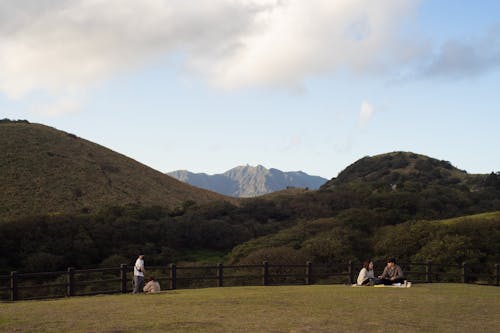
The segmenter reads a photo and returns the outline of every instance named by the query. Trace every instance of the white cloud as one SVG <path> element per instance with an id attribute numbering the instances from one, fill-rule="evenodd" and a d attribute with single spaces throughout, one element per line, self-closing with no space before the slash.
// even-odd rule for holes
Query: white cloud
<path id="1" fill-rule="evenodd" d="M 359 114 L 359 122 L 362 126 L 366 126 L 374 115 L 375 111 L 374 107 L 369 103 L 365 101 L 361 102 L 361 106 Z"/>
<path id="2" fill-rule="evenodd" d="M 390 64 L 388 58 L 400 56 L 393 52 L 399 43 L 395 35 L 398 25 L 412 13 L 416 0 L 381 0 L 377 1 L 349 0 L 202 0 L 195 1 L 175 0 L 20 0 L 16 1 L 0 0 L 0 91 L 13 98 L 18 98 L 32 91 L 41 90 L 56 95 L 67 89 L 83 89 L 89 85 L 109 78 L 116 73 L 139 68 L 146 63 L 167 57 L 170 53 L 179 51 L 186 55 L 188 67 L 207 76 L 214 84 L 228 88 L 234 88 L 251 85 L 295 85 L 309 75 L 345 68 L 361 72 Z"/>
<path id="3" fill-rule="evenodd" d="M 312 75 L 344 69 L 362 73 L 387 69 L 397 61 L 402 61 L 408 49 L 398 38 L 398 28 L 404 19 L 410 17 L 416 1 L 400 1 L 384 0 L 380 1 L 326 0 L 292 0 L 280 2 L 276 7 L 255 13 L 253 29 L 238 37 L 238 47 L 205 68 L 209 70 L 210 75 L 217 84 L 231 88 L 252 85 L 293 85 Z"/>
<path id="4" fill-rule="evenodd" d="M 214 85 L 230 89 L 255 85 L 296 87 L 309 76 L 345 70 L 363 74 L 372 73 L 398 74 L 402 77 L 467 77 L 483 74 L 493 67 L 500 67 L 499 31 L 493 31 L 485 37 L 470 41 L 448 41 L 434 52 L 431 44 L 421 43 L 418 37 L 400 35 L 401 27 L 412 20 L 420 0 L 200 0 L 194 1 L 174 0 L 0 0 L 0 92 L 12 98 L 20 98 L 34 91 L 42 91 L 57 97 L 65 96 L 68 90 L 84 91 L 90 85 L 110 78 L 118 73 L 138 69 L 147 64 L 162 61 L 174 52 L 184 54 L 187 67 L 196 73 L 201 73 Z"/>
<path id="5" fill-rule="evenodd" d="M 182 0 L 165 1 L 161 0 L 68 0 L 52 1 L 26 0 L 12 1 L 0 0 L 0 90 L 12 98 L 20 97 L 29 92 L 40 89 L 54 93 L 70 88 L 84 87 L 109 77 L 118 72 L 136 68 L 148 62 L 167 56 L 173 51 L 186 51 L 190 58 L 204 55 L 215 56 L 229 51 L 235 42 L 235 36 L 242 34 L 250 23 L 254 11 L 259 10 L 260 6 L 247 1 L 213 0 L 186 1 Z"/>

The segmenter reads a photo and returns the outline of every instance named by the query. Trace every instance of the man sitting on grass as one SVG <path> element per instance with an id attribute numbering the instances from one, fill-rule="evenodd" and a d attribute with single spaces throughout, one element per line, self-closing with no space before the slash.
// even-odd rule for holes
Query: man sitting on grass
<path id="1" fill-rule="evenodd" d="M 390 258 L 387 262 L 387 264 L 383 271 L 382 275 L 379 276 L 380 282 L 382 284 L 387 285 L 391 285 L 397 283 L 404 283 L 404 277 L 403 272 L 400 266 L 395 264 L 395 260 L 394 258 Z"/>

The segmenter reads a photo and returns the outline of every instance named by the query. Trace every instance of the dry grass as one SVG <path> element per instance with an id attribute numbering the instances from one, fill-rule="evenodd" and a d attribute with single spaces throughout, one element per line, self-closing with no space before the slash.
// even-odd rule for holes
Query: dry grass
<path id="1" fill-rule="evenodd" d="M 198 203 L 204 203 L 216 200 L 234 201 L 234 199 L 188 185 L 144 165 L 132 159 L 99 145 L 44 125 L 21 123 L 0 123 L 0 182 L 2 186 L 0 193 L 0 217 L 15 217 L 42 214 L 77 213 L 83 209 L 94 210 L 107 205 L 123 205 L 129 203 L 139 203 L 143 205 L 158 205 L 166 207 L 175 207 L 185 201 L 192 200 Z"/>
<path id="2" fill-rule="evenodd" d="M 36 301 L 27 301 L 0 304 L 0 331 L 7 332 L 199 332 L 355 332 L 363 331 L 378 332 L 500 332 L 500 288 L 458 284 L 434 284 L 429 285 L 417 285 L 409 289 L 391 288 L 357 288 L 335 285 L 217 288 L 169 291 L 156 295 L 121 295 L 71 298 L 58 300 Z"/>

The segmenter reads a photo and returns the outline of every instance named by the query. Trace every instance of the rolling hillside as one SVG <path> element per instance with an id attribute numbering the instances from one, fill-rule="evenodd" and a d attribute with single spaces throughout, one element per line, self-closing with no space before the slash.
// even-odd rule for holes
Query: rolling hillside
<path id="1" fill-rule="evenodd" d="M 10 253 L 0 258 L 0 267 L 7 271 L 17 270 L 27 272 L 57 270 L 73 267 L 103 266 L 122 263 L 140 253 L 146 253 L 150 266 L 213 256 L 229 262 L 260 263 L 264 260 L 289 263 L 311 261 L 327 264 L 336 260 L 396 257 L 401 260 L 433 260 L 445 262 L 496 263 L 500 258 L 497 215 L 468 215 L 500 211 L 500 174 L 471 175 L 454 167 L 450 163 L 411 153 L 398 152 L 364 158 L 351 165 L 319 190 L 289 189 L 253 198 L 239 199 L 227 197 L 187 185 L 115 152 L 67 133 L 41 125 L 0 121 L 0 216 L 7 220 L 0 224 L 0 253 Z M 462 223 L 435 222 L 465 216 Z M 115 207 L 99 209 L 108 205 Z"/>
<path id="2" fill-rule="evenodd" d="M 407 260 L 428 260 L 485 262 L 499 260 L 498 235 L 500 200 L 500 174 L 493 172 L 489 174 L 470 174 L 455 167 L 449 162 L 409 152 L 393 152 L 360 159 L 349 166 L 317 191 L 283 191 L 264 196 L 260 200 L 269 200 L 292 216 L 301 216 L 297 223 L 276 233 L 256 238 L 235 247 L 228 257 L 230 262 L 242 262 L 250 264 L 271 258 L 279 258 L 284 261 L 302 261 L 306 258 L 312 258 L 317 262 L 327 263 L 338 258 L 357 258 L 362 261 L 369 252 L 372 258 L 385 258 L 392 256 Z"/>
<path id="3" fill-rule="evenodd" d="M 209 175 L 202 173 L 193 173 L 186 170 L 171 171 L 168 175 L 195 186 L 214 191 L 225 195 L 237 197 L 253 197 L 278 191 L 291 187 L 294 188 L 306 188 L 316 190 L 328 180 L 318 176 L 312 176 L 300 171 L 284 172 L 280 170 L 272 168 L 268 169 L 260 165 L 256 166 L 252 166 L 246 165 L 233 168 L 221 174 Z"/>
<path id="4" fill-rule="evenodd" d="M 438 185 L 455 187 L 461 185 L 468 187 L 471 190 L 476 190 L 481 184 L 487 175 L 472 175 L 455 167 L 449 162 L 410 152 L 394 152 L 373 156 L 368 156 L 360 159 L 346 168 L 337 176 L 322 186 L 321 189 L 332 189 L 336 187 L 348 184 L 355 185 L 363 184 L 378 188 L 382 187 L 417 191 L 429 185 Z"/>
<path id="5" fill-rule="evenodd" d="M 25 122 L 1 121 L 0 126 L 0 218 L 31 215 L 88 212 L 109 205 L 139 204 L 144 205 L 159 205 L 172 208 L 187 201 L 194 201 L 198 203 L 204 203 L 214 200 L 232 200 L 218 194 L 190 186 L 127 157 L 104 147 L 73 135 L 47 126 Z"/>

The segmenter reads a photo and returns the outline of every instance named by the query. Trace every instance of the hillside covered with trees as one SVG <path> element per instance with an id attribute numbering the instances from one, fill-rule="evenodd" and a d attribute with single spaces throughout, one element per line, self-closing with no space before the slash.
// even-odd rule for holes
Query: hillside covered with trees
<path id="1" fill-rule="evenodd" d="M 173 206 L 136 203 L 95 206 L 93 210 L 55 214 L 35 214 L 9 218 L 0 223 L 0 252 L 9 254 L 0 258 L 1 270 L 40 271 L 61 269 L 67 267 L 111 266 L 131 262 L 139 252 L 146 254 L 148 265 L 165 265 L 172 262 L 187 261 L 224 261 L 234 263 L 255 263 L 265 259 L 275 262 L 303 262 L 307 260 L 324 263 L 336 260 L 395 257 L 402 259 L 419 260 L 433 259 L 444 262 L 460 262 L 464 260 L 479 264 L 499 262 L 500 256 L 500 174 L 470 175 L 447 162 L 407 152 L 396 152 L 361 159 L 347 168 L 317 191 L 291 189 L 259 197 L 230 202 L 223 197 L 213 197 L 209 200 L 187 200 Z"/>

